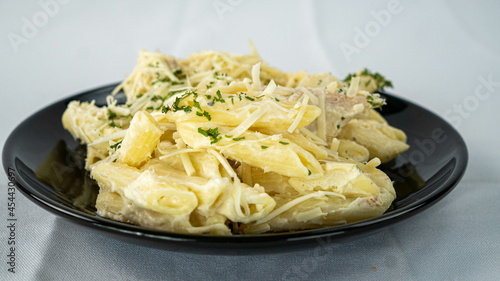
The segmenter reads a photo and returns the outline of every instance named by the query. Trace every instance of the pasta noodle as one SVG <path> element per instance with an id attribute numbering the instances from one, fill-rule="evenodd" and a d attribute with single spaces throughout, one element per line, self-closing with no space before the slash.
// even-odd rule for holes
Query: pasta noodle
<path id="1" fill-rule="evenodd" d="M 86 167 L 100 187 L 96 208 L 100 216 L 159 230 L 199 234 L 225 235 L 288 231 L 339 225 L 379 216 L 388 209 L 396 195 L 390 179 L 377 166 L 394 158 L 408 148 L 404 132 L 391 126 L 375 110 L 386 102 L 374 91 L 391 84 L 381 76 L 364 69 L 341 81 L 329 73 L 284 72 L 268 65 L 251 45 L 252 55 L 241 55 L 224 52 L 202 51 L 181 59 L 155 52 L 140 51 L 136 68 L 106 99 L 107 106 L 99 107 L 93 102 L 71 101 L 62 117 L 63 126 L 87 147 Z M 122 91 L 126 95 L 126 104 L 118 104 L 115 95 Z"/>

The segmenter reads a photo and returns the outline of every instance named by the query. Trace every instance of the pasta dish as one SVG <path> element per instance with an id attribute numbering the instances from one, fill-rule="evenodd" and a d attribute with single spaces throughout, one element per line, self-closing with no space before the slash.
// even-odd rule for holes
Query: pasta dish
<path id="1" fill-rule="evenodd" d="M 251 55 L 242 55 L 225 52 L 201 51 L 182 59 L 156 52 L 141 51 L 135 69 L 106 99 L 106 106 L 96 106 L 95 102 L 71 101 L 61 118 L 65 129 L 87 146 L 86 168 L 100 186 L 95 208 L 100 216 L 162 231 L 218 235 L 253 234 L 290 231 L 340 225 L 380 216 L 389 208 L 396 195 L 390 178 L 376 167 L 408 149 L 405 132 L 391 126 L 376 110 L 386 103 L 376 91 L 392 84 L 379 74 L 363 69 L 341 80 L 329 73 L 285 72 L 267 65 L 251 44 Z M 117 103 L 116 95 L 122 91 L 127 98 L 124 104 Z"/>

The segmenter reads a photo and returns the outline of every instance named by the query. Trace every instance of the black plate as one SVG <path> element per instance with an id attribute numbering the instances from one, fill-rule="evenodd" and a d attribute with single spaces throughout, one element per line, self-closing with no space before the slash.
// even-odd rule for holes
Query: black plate
<path id="1" fill-rule="evenodd" d="M 340 242 L 375 232 L 420 212 L 438 201 L 451 191 L 457 184 L 465 172 L 468 158 L 466 146 L 463 140 L 456 130 L 438 116 L 419 106 L 405 100 L 385 93 L 380 93 L 388 102 L 381 112 L 390 124 L 405 131 L 411 148 L 390 163 L 385 164 L 381 167 L 393 180 L 398 196 L 388 211 L 380 217 L 342 226 L 285 233 L 223 237 L 204 235 L 194 235 L 162 232 L 115 221 L 96 216 L 94 204 L 98 189 L 82 168 L 84 150 L 61 125 L 61 116 L 70 100 L 95 101 L 97 105 L 104 105 L 106 97 L 117 84 L 93 90 L 61 100 L 39 111 L 20 124 L 11 134 L 5 144 L 3 151 L 3 166 L 9 177 L 14 177 L 18 189 L 33 202 L 58 215 L 112 237 L 151 247 L 196 253 L 211 254 L 242 254 L 275 253 L 322 245 L 327 242 Z"/>

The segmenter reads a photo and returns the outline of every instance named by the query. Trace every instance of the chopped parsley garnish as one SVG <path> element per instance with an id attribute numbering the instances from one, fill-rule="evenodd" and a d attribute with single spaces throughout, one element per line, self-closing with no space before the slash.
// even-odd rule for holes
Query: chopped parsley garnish
<path id="1" fill-rule="evenodd" d="M 278 142 L 283 145 L 288 145 L 289 143 L 288 142 L 280 141 Z"/>
<path id="2" fill-rule="evenodd" d="M 181 69 L 178 69 L 174 71 L 173 74 L 179 79 L 186 79 L 186 76 Z"/>
<path id="3" fill-rule="evenodd" d="M 251 101 L 255 101 L 255 99 L 251 97 L 247 96 L 245 96 L 245 98 Z"/>
<path id="4" fill-rule="evenodd" d="M 244 135 L 243 137 L 233 138 L 233 141 L 239 141 L 245 139 Z"/>
<path id="5" fill-rule="evenodd" d="M 185 91 L 187 90 L 181 89 L 179 90 L 169 90 L 169 92 L 171 95 Z"/>
<path id="6" fill-rule="evenodd" d="M 218 102 L 225 103 L 225 101 L 222 97 L 220 90 L 216 90 L 218 91 L 216 93 L 217 97 L 214 97 L 213 100 L 215 102 L 220 101 Z"/>
<path id="7" fill-rule="evenodd" d="M 207 84 L 206 87 L 208 89 L 209 89 L 213 86 Z"/>
<path id="8" fill-rule="evenodd" d="M 171 82 L 171 81 L 168 77 L 164 77 L 166 78 L 158 79 L 157 80 L 152 82 L 151 85 L 155 85 L 156 83 L 165 82 Z"/>
<path id="9" fill-rule="evenodd" d="M 115 151 L 121 147 L 121 144 L 123 140 L 120 141 L 110 146 L 110 148 L 114 149 Z"/>
<path id="10" fill-rule="evenodd" d="M 366 97 L 367 103 L 368 103 L 374 107 L 381 107 L 383 105 L 383 101 L 379 102 L 375 102 L 374 98 L 372 97 L 374 96 L 369 95 Z"/>
<path id="11" fill-rule="evenodd" d="M 196 114 L 198 116 L 203 116 L 207 118 L 209 122 L 210 120 L 211 122 L 211 117 L 209 113 L 210 112 L 205 111 L 201 112 L 197 111 Z"/>
<path id="12" fill-rule="evenodd" d="M 256 97 L 257 99 L 261 98 L 265 96 L 265 94 L 263 94 L 261 95 Z"/>
<path id="13" fill-rule="evenodd" d="M 220 74 L 216 72 L 214 72 L 214 78 L 218 80 L 224 79 L 219 76 L 222 76 L 224 77 L 228 75 L 224 73 L 220 73 Z"/>
<path id="14" fill-rule="evenodd" d="M 201 110 L 201 107 L 198 101 L 197 102 L 195 98 L 193 101 L 193 106 Z"/>
<path id="15" fill-rule="evenodd" d="M 166 113 L 164 114 L 168 113 L 169 110 L 170 112 L 171 108 L 168 106 L 163 105 L 161 108 L 162 113 Z"/>
<path id="16" fill-rule="evenodd" d="M 338 128 L 336 129 L 340 129 L 340 125 L 335 126 Z"/>
<path id="17" fill-rule="evenodd" d="M 167 107 L 163 106 L 161 108 L 163 113 L 166 113 L 171 110 L 175 112 L 179 111 L 183 111 L 187 113 L 190 113 L 192 110 L 191 106 L 187 105 L 182 106 L 178 106 L 182 99 L 183 99 L 190 96 L 190 95 L 194 95 L 195 98 L 195 100 L 198 95 L 196 92 L 190 91 L 188 92 L 187 92 L 180 97 L 177 97 L 172 105 L 172 107 L 166 106 Z"/>
<path id="18" fill-rule="evenodd" d="M 275 99 L 278 103 L 279 102 L 281 101 L 279 99 L 275 97 Z"/>
<path id="19" fill-rule="evenodd" d="M 232 135 L 223 135 L 227 138 L 232 138 Z"/>
<path id="20" fill-rule="evenodd" d="M 262 144 L 261 149 L 267 149 L 269 147 L 267 146 L 263 146 Z"/>
<path id="21" fill-rule="evenodd" d="M 377 72 L 373 73 L 369 71 L 369 70 L 365 68 L 359 74 L 360 77 L 368 77 L 369 79 L 370 80 L 365 83 L 365 87 L 369 85 L 371 81 L 375 82 L 376 90 L 381 90 L 385 87 L 393 87 L 392 82 L 388 80 L 384 79 L 386 78 Z M 358 75 L 355 73 L 351 73 L 353 74 L 348 74 L 344 81 L 345 82 L 349 83 L 353 77 L 355 77 Z"/>
<path id="22" fill-rule="evenodd" d="M 108 118 L 109 120 L 113 120 L 113 119 L 117 118 L 117 114 L 109 109 L 108 110 Z"/>
<path id="23" fill-rule="evenodd" d="M 116 124 L 114 120 L 112 120 L 110 124 L 111 127 L 123 128 L 122 127 Z"/>
<path id="24" fill-rule="evenodd" d="M 213 144 L 219 141 L 219 140 L 223 137 L 219 136 L 220 134 L 218 131 L 218 127 L 216 127 L 211 129 L 203 130 L 200 126 L 198 129 L 198 133 L 210 138 L 211 142 L 211 144 Z"/>
<path id="25" fill-rule="evenodd" d="M 108 110 L 108 119 L 111 120 L 110 126 L 114 128 L 115 127 L 122 128 L 122 127 L 116 124 L 114 119 L 118 117 L 117 114 L 109 109 Z"/>
<path id="26" fill-rule="evenodd" d="M 312 173 L 308 168 L 308 175 L 311 175 Z"/>
<path id="27" fill-rule="evenodd" d="M 342 121 L 346 119 L 345 118 L 343 115 L 341 118 Z"/>

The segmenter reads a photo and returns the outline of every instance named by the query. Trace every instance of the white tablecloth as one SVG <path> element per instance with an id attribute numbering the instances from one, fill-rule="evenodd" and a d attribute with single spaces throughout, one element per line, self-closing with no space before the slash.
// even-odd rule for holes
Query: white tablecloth
<path id="1" fill-rule="evenodd" d="M 199 50 L 209 49 L 248 53 L 248 39 L 252 39 L 262 57 L 271 64 L 287 71 L 332 72 L 340 77 L 366 66 L 387 76 L 395 85 L 393 92 L 426 107 L 451 122 L 466 139 L 470 156 L 468 169 L 460 184 L 444 199 L 424 212 L 374 235 L 344 243 L 333 243 L 326 248 L 321 260 L 315 258 L 313 249 L 288 254 L 232 257 L 196 255 L 151 249 L 104 237 L 41 209 L 18 192 L 15 200 L 17 214 L 16 243 L 16 273 L 8 272 L 8 234 L 5 225 L 0 233 L 0 280 L 191 280 L 195 279 L 318 280 L 344 279 L 367 280 L 498 280 L 500 273 L 500 174 L 496 163 L 500 157 L 499 140 L 500 68 L 500 1 L 368 1 L 352 3 L 348 1 L 247 1 L 243 0 L 107 2 L 41 0 L 37 1 L 1 1 L 0 6 L 0 113 L 0 139 L 2 147 L 9 133 L 24 119 L 42 107 L 71 94 L 120 80 L 133 69 L 139 49 L 156 50 L 182 57 Z M 0 211 L 2 224 L 7 225 L 7 176 L 0 175 Z"/>

